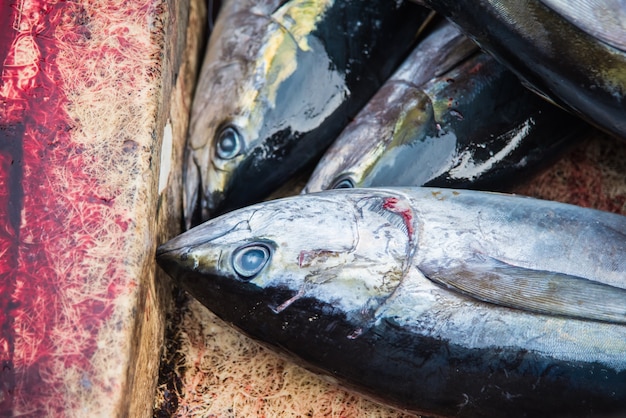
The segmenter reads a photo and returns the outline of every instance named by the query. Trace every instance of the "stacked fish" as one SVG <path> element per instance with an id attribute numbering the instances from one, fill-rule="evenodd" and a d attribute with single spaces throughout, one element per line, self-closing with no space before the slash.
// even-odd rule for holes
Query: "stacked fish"
<path id="1" fill-rule="evenodd" d="M 571 4 L 555 0 L 513 2 L 427 1 L 423 3 L 450 19 L 477 43 L 468 40 L 459 30 L 421 5 L 399 1 L 231 1 L 224 4 L 212 35 L 196 93 L 185 163 L 185 219 L 189 231 L 159 247 L 157 261 L 181 286 L 219 316 L 250 335 L 361 392 L 399 408 L 426 414 L 473 416 L 597 415 L 626 413 L 626 217 L 565 204 L 468 189 L 502 190 L 563 151 L 592 125 L 622 139 L 626 138 L 626 5 L 620 0 L 602 3 L 613 11 L 599 14 L 593 0 Z M 301 195 L 258 203 L 287 179 L 319 162 Z"/>

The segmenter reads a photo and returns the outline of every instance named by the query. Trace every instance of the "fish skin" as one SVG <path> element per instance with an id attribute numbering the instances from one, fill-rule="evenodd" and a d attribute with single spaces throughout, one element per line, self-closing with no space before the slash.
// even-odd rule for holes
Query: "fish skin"
<path id="1" fill-rule="evenodd" d="M 339 183 L 348 181 L 355 187 L 420 186 L 502 189 L 573 145 L 588 129 L 584 122 L 538 97 L 523 87 L 514 74 L 485 53 L 479 53 L 467 58 L 469 40 L 451 24 L 444 23 L 422 40 L 398 70 L 375 95 L 328 149 L 316 167 L 302 192 L 313 192 L 333 188 Z M 444 61 L 444 68 L 438 68 L 437 61 Z"/>
<path id="2" fill-rule="evenodd" d="M 253 11 L 228 3 L 218 17 L 204 61 L 192 107 L 189 136 L 184 159 L 184 213 L 187 227 L 221 212 L 260 200 L 320 155 L 350 119 L 400 63 L 409 51 L 421 27 L 432 14 L 430 10 L 406 1 L 390 3 L 383 0 L 364 2 L 360 0 L 292 0 L 280 2 L 260 2 Z M 244 142 L 239 153 L 231 159 L 218 158 L 215 139 L 224 127 L 233 125 Z"/>
<path id="3" fill-rule="evenodd" d="M 334 190 L 265 202 L 230 212 L 182 234 L 157 249 L 157 261 L 174 280 L 216 314 L 248 335 L 287 353 L 314 370 L 329 374 L 346 386 L 385 403 L 417 413 L 471 417 L 514 416 L 618 416 L 626 411 L 626 274 L 626 217 L 554 202 L 476 191 L 423 188 Z M 610 295 L 581 302 L 580 307 L 601 310 L 605 304 L 623 308 L 613 319 L 597 320 L 583 313 L 582 318 L 509 307 L 499 302 L 516 293 L 514 288 L 483 290 L 496 292 L 496 300 L 490 303 L 430 280 L 427 275 L 439 269 L 443 276 L 464 263 L 471 268 L 512 268 L 522 276 L 561 274 L 566 288 L 569 280 L 607 288 Z M 232 266 L 237 253 L 258 244 L 269 248 L 270 259 L 255 276 L 243 279 Z M 559 309 L 560 293 L 545 305 Z"/>
<path id="4" fill-rule="evenodd" d="M 571 23 L 590 35 L 622 51 L 626 52 L 626 16 L 624 12 L 626 11 L 626 0 L 581 0 L 574 3 L 562 0 L 539 0 L 544 4 L 556 12 Z"/>
<path id="5" fill-rule="evenodd" d="M 527 87 L 617 138 L 626 139 L 626 100 L 626 53 L 593 36 L 538 0 L 490 0 L 478 2 L 467 0 L 416 0 L 416 3 L 426 5 L 452 21 L 484 49 L 517 74 Z M 617 20 L 626 18 L 626 10 L 614 7 L 611 12 L 621 14 Z M 545 3 L 560 3 L 553 0 Z"/>

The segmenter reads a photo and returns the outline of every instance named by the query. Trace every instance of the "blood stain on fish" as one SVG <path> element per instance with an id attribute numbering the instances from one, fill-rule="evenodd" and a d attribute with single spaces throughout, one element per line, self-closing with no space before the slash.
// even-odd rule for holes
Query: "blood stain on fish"
<path id="1" fill-rule="evenodd" d="M 409 237 L 413 237 L 414 230 L 412 222 L 413 220 L 413 216 L 411 211 L 408 205 L 399 204 L 398 198 L 394 197 L 390 197 L 385 199 L 382 208 L 388 210 L 401 216 L 403 219 L 408 231 Z"/>

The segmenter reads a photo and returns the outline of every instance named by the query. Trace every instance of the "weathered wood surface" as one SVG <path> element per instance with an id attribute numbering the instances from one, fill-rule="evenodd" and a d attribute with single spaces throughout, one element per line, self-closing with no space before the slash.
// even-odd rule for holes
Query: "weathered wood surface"
<path id="1" fill-rule="evenodd" d="M 183 153 L 189 119 L 189 110 L 201 60 L 201 55 L 206 39 L 206 25 L 207 13 L 205 0 L 190 0 L 189 16 L 186 37 L 186 46 L 176 85 L 172 94 L 170 116 L 174 141 L 171 151 L 169 178 L 165 192 L 159 197 L 157 213 L 157 224 L 161 227 L 158 232 L 158 243 L 164 242 L 181 232 L 183 223 L 182 218 L 182 175 Z M 184 374 L 176 369 L 169 359 L 176 354 L 177 342 L 169 338 L 161 348 L 159 355 L 146 360 L 158 362 L 160 367 L 158 385 L 152 397 L 145 398 L 145 403 L 149 405 L 155 416 L 169 417 L 175 413 L 178 399 L 177 392 L 179 377 L 176 373 Z M 179 290 L 175 289 L 166 273 L 157 267 L 157 279 L 158 301 L 153 312 L 160 317 L 158 323 L 170 329 L 181 326 L 178 320 L 180 315 L 179 310 L 183 308 L 180 302 L 175 304 L 171 297 L 172 293 L 179 294 Z M 165 330 L 160 326 L 158 335 L 163 339 Z"/>
<path id="2" fill-rule="evenodd" d="M 157 241 L 158 180 L 162 137 L 169 114 L 171 92 L 181 60 L 189 5 L 183 0 L 77 1 L 11 0 L 0 3 L 0 362 L 0 416 L 150 416 L 163 332 L 164 304 L 170 294 L 155 284 L 154 253 Z M 181 150 L 185 127 L 176 126 L 175 149 Z M 170 226 L 162 225 L 159 230 L 177 231 L 179 221 Z M 180 178 L 170 178 L 170 186 Z"/>

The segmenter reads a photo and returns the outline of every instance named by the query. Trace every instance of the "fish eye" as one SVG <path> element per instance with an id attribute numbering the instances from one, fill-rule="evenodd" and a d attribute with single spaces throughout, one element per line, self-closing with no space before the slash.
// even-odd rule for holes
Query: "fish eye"
<path id="1" fill-rule="evenodd" d="M 270 259 L 271 253 L 269 247 L 263 244 L 254 244 L 241 247 L 234 252 L 232 262 L 235 271 L 243 280 L 249 280 L 252 278 L 262 270 Z"/>
<path id="2" fill-rule="evenodd" d="M 216 147 L 216 153 L 219 158 L 227 160 L 233 158 L 238 155 L 242 147 L 242 137 L 236 128 L 231 125 L 227 125 L 220 130 L 217 136 Z"/>
<path id="3" fill-rule="evenodd" d="M 353 181 L 349 178 L 344 178 L 336 181 L 332 187 L 332 189 L 336 189 L 353 188 L 355 187 Z"/>

